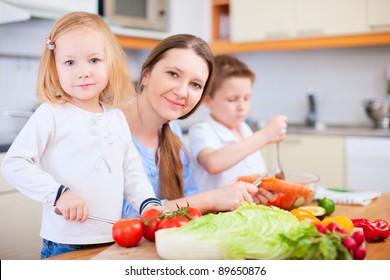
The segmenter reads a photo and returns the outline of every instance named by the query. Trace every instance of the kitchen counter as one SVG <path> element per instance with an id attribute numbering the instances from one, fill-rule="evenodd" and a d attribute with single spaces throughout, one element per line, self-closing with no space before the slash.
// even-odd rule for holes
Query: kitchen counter
<path id="1" fill-rule="evenodd" d="M 81 260 L 92 259 L 121 260 L 160 259 L 156 252 L 156 250 L 153 242 L 142 239 L 141 243 L 136 247 L 130 248 L 124 248 L 114 244 L 97 245 L 89 249 L 85 249 L 63 254 L 49 258 L 52 260 Z M 379 198 L 374 200 L 373 202 L 366 206 L 336 205 L 336 209 L 332 216 L 343 215 L 352 218 L 361 218 L 363 217 L 371 220 L 380 219 L 384 219 L 390 222 L 390 194 L 384 194 Z M 366 260 L 390 260 L 390 239 L 376 242 L 367 242 L 366 246 L 367 253 Z"/>
<path id="2" fill-rule="evenodd" d="M 14 140 L 16 138 L 17 134 L 11 133 L 0 133 L 0 153 L 5 152 L 7 152 L 9 148 Z"/>
<path id="3" fill-rule="evenodd" d="M 336 126 L 338 125 L 323 126 L 319 125 L 318 128 L 311 127 L 303 125 L 289 124 L 288 127 L 287 133 L 298 134 L 326 135 L 351 136 L 355 136 L 378 137 L 390 137 L 390 129 L 376 129 L 370 126 Z"/>

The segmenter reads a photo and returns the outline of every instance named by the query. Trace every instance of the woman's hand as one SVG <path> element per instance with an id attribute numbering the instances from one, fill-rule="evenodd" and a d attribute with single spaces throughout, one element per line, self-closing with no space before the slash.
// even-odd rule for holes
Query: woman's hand
<path id="1" fill-rule="evenodd" d="M 88 209 L 88 208 L 85 202 L 82 198 L 71 191 L 65 191 L 60 197 L 57 201 L 56 203 L 56 207 L 60 210 L 65 220 L 68 220 L 75 221 L 83 223 L 87 219 L 89 214 Z"/>
<path id="2" fill-rule="evenodd" d="M 253 200 L 256 204 L 260 204 L 267 205 L 268 202 L 271 202 L 275 200 L 275 197 L 273 193 L 269 191 L 262 188 L 258 188 L 258 192 L 253 196 Z"/>
<path id="3" fill-rule="evenodd" d="M 236 181 L 222 187 L 205 193 L 214 202 L 215 207 L 215 211 L 231 211 L 236 209 L 240 206 L 241 202 L 245 201 L 249 203 L 255 202 L 257 204 L 267 204 L 268 201 L 273 201 L 274 197 L 272 193 L 263 189 L 260 189 L 252 184 L 242 181 Z"/>

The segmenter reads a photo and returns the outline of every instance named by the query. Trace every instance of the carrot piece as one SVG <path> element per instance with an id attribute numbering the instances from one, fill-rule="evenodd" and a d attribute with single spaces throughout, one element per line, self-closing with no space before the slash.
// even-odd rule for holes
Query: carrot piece
<path id="1" fill-rule="evenodd" d="M 243 181 L 248 183 L 252 183 L 251 184 L 255 182 L 260 176 L 261 175 L 255 174 L 250 174 L 252 175 L 239 176 L 237 180 L 239 181 Z"/>
<path id="2" fill-rule="evenodd" d="M 303 184 L 295 183 L 275 178 L 276 177 L 266 177 L 268 178 L 263 178 L 261 183 L 259 187 L 263 188 L 267 190 L 275 192 L 288 193 L 292 193 L 298 195 L 303 196 L 307 199 L 310 199 L 312 195 L 312 191 L 311 188 Z M 256 174 L 249 175 L 243 176 L 238 177 L 238 181 L 244 181 L 250 183 L 254 183 L 260 176 Z"/>
<path id="3" fill-rule="evenodd" d="M 312 195 L 312 191 L 311 188 L 306 185 L 297 183 L 290 182 L 273 177 L 269 177 L 267 178 L 263 178 L 263 179 L 259 187 L 261 187 L 267 190 L 277 192 L 288 193 L 292 193 L 298 195 L 304 196 L 306 199 L 310 199 Z"/>

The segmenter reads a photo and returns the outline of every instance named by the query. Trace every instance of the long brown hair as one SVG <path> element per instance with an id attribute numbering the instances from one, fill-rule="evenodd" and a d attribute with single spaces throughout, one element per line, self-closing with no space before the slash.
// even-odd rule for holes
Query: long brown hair
<path id="1" fill-rule="evenodd" d="M 184 193 L 183 172 L 183 164 L 180 158 L 181 151 L 185 152 L 188 156 L 180 139 L 170 128 L 169 123 L 165 123 L 162 127 L 159 136 L 159 160 L 160 196 L 164 199 L 174 199 L 183 197 Z M 200 57 L 204 59 L 208 66 L 209 74 L 208 79 L 206 83 L 200 100 L 192 110 L 178 119 L 184 119 L 194 113 L 209 90 L 212 81 L 214 65 L 212 53 L 207 43 L 200 38 L 189 34 L 177 34 L 169 37 L 161 41 L 152 51 L 147 58 L 142 67 L 140 81 L 145 74 L 151 71 L 156 63 L 162 59 L 167 51 L 175 48 L 184 49 L 191 49 Z M 143 89 L 142 82 L 139 82 L 139 88 L 138 92 L 142 93 Z"/>
<path id="2" fill-rule="evenodd" d="M 103 40 L 105 48 L 105 54 L 107 62 L 109 80 L 107 85 L 99 97 L 100 102 L 108 105 L 115 106 L 131 98 L 135 93 L 127 67 L 125 54 L 115 37 L 115 36 L 107 25 L 99 16 L 84 12 L 74 12 L 65 15 L 57 20 L 54 24 L 48 38 L 54 49 L 50 49 L 45 45 L 41 59 L 38 75 L 37 90 L 37 96 L 40 101 L 52 103 L 61 103 L 68 102 L 70 99 L 67 93 L 61 88 L 56 68 L 54 52 L 56 51 L 55 44 L 57 39 L 69 31 L 83 29 L 92 30 L 98 32 L 97 40 Z"/>

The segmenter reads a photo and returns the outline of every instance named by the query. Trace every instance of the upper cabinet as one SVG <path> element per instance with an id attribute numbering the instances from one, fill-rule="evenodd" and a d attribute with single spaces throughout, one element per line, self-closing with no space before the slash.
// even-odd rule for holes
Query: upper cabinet
<path id="1" fill-rule="evenodd" d="M 367 0 L 368 18 L 368 23 L 370 30 L 377 31 L 385 30 L 389 30 L 390 28 L 390 1 L 388 0 Z"/>
<path id="2" fill-rule="evenodd" d="M 213 33 L 211 46 L 214 51 L 220 53 L 248 52 L 255 51 L 283 50 L 350 47 L 390 45 L 390 0 L 256 0 L 212 0 Z M 221 19 L 229 18 L 230 37 L 221 36 L 221 30 L 225 30 L 226 21 Z"/>
<path id="3" fill-rule="evenodd" d="M 366 0 L 294 0 L 293 15 L 295 25 L 296 37 L 317 36 L 339 35 L 363 33 L 368 31 L 366 20 Z"/>
<path id="4" fill-rule="evenodd" d="M 293 13 L 295 0 L 275 0 L 271 1 L 263 0 L 256 1 L 248 0 L 238 0 L 240 1 L 231 0 L 231 40 L 234 42 L 241 42 L 265 40 L 271 39 L 290 38 L 294 36 L 294 17 Z"/>
<path id="5" fill-rule="evenodd" d="M 366 19 L 366 0 L 275 0 L 271 1 L 265 0 L 231 0 L 231 40 L 234 42 L 246 42 L 253 41 L 311 37 L 328 36 L 363 33 L 368 31 Z"/>

